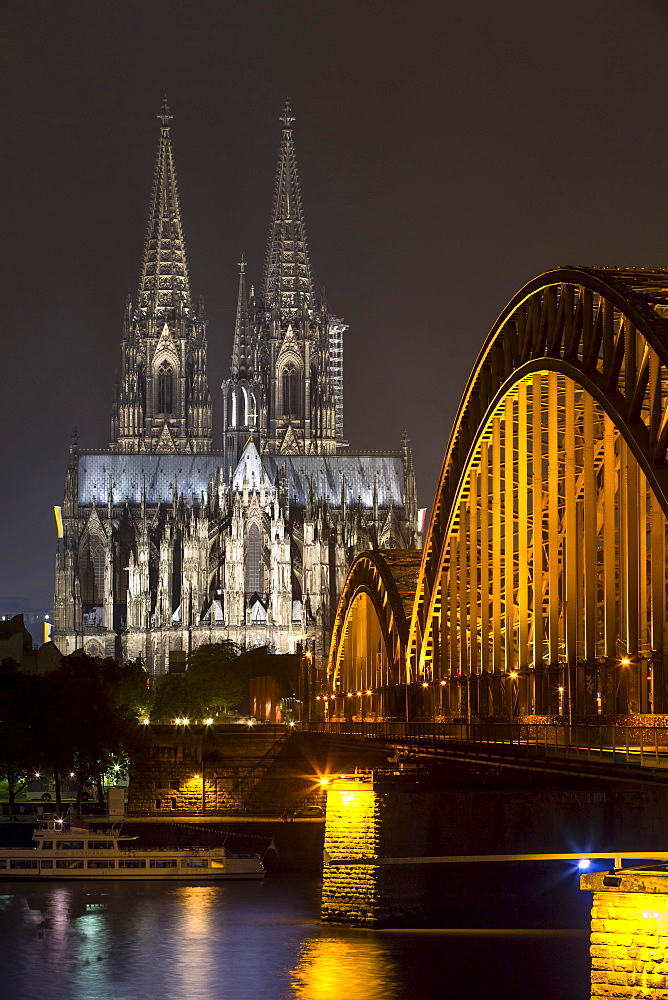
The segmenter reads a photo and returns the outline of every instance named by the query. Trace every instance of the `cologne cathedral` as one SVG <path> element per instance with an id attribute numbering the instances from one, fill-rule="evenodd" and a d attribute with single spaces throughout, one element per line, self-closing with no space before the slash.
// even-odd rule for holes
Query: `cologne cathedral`
<path id="1" fill-rule="evenodd" d="M 71 444 L 62 511 L 62 537 L 57 551 L 54 640 L 63 654 L 82 648 L 92 655 L 132 658 L 141 655 L 153 676 L 181 668 L 190 651 L 203 643 L 230 639 L 244 647 L 263 646 L 280 653 L 307 646 L 326 654 L 333 615 L 349 562 L 359 550 L 416 546 L 417 514 L 413 466 L 407 438 L 398 453 L 355 453 L 343 437 L 343 321 L 330 314 L 314 283 L 305 229 L 290 109 L 285 108 L 266 256 L 259 294 L 248 284 L 245 264 L 241 264 L 230 376 L 223 383 L 223 437 L 214 436 L 207 359 L 207 323 L 202 302 L 191 296 L 171 137 L 170 116 L 165 103 L 160 116 L 160 137 L 137 300 L 127 299 L 121 345 L 121 367 L 113 398 L 109 448 L 90 450 Z"/>

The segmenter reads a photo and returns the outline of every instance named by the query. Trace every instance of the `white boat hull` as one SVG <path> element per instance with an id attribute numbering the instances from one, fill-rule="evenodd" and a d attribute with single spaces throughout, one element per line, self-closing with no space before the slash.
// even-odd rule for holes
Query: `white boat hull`
<path id="1" fill-rule="evenodd" d="M 63 827 L 51 821 L 33 834 L 34 848 L 0 850 L 0 881 L 12 879 L 85 880 L 171 880 L 206 881 L 261 879 L 265 874 L 261 859 L 256 854 L 234 855 L 222 848 L 136 848 L 133 843 L 137 838 L 123 836 L 117 831 L 91 831 L 84 829 Z"/>

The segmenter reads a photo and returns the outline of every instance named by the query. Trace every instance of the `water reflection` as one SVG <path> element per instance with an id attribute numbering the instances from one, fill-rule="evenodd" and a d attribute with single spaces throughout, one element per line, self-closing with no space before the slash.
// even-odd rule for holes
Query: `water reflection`
<path id="1" fill-rule="evenodd" d="M 181 996 L 207 996 L 207 989 L 216 978 L 215 919 L 214 909 L 221 900 L 220 888 L 216 886 L 180 886 L 175 891 L 174 900 L 177 910 L 175 918 L 179 925 L 179 947 L 173 958 L 172 975 L 174 986 L 181 991 Z"/>
<path id="2" fill-rule="evenodd" d="M 341 1000 L 401 1000 L 408 996 L 420 1000 L 559 1000 L 587 1000 L 589 967 L 587 934 L 552 932 L 533 935 L 504 931 L 379 931 L 319 925 L 320 885 L 268 880 L 264 883 L 227 883 L 216 887 L 136 883 L 94 884 L 0 884 L 0 994 L 3 1000 L 23 1000 L 34 995 L 54 1000 Z M 527 978 L 527 955 L 545 974 Z"/>
<path id="3" fill-rule="evenodd" d="M 379 936 L 362 931 L 357 933 L 343 931 L 331 933 L 323 931 L 323 937 L 301 943 L 295 967 L 290 976 L 294 997 L 300 1000 L 339 1000 L 343 992 L 347 1000 L 393 1000 L 402 994 L 395 963 Z"/>

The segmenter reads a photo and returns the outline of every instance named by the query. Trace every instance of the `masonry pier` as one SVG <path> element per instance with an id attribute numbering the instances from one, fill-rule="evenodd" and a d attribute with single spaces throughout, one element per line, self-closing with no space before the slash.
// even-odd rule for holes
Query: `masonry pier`
<path id="1" fill-rule="evenodd" d="M 527 913 L 538 921 L 568 918 L 567 914 L 555 917 L 556 898 L 541 900 L 541 884 L 555 884 L 554 865 L 571 864 L 575 876 L 578 857 L 634 858 L 668 849 L 664 831 L 668 828 L 668 791 L 664 787 L 569 777 L 544 777 L 452 767 L 421 773 L 380 771 L 343 775 L 328 784 L 323 874 L 322 921 L 374 926 L 409 923 L 438 911 L 440 919 L 467 919 L 467 914 L 492 924 L 512 914 Z M 531 899 L 524 899 L 528 885 L 532 885 Z"/>
<path id="2" fill-rule="evenodd" d="M 582 876 L 581 888 L 594 893 L 591 914 L 591 999 L 616 997 L 620 1000 L 636 1000 L 650 997 L 660 1000 L 668 999 L 668 872 L 647 870 L 623 870 Z"/>

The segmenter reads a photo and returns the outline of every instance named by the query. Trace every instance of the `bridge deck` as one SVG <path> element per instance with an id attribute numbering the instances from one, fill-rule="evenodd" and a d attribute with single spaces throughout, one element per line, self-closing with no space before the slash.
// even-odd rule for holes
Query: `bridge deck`
<path id="1" fill-rule="evenodd" d="M 422 756 L 437 757 L 445 756 L 517 767 L 573 773 L 578 772 L 618 779 L 623 778 L 652 782 L 668 782 L 668 727 L 640 727 L 578 724 L 557 726 L 494 722 L 487 723 L 383 722 L 348 721 L 321 723 L 305 723 L 304 727 L 311 730 L 367 739 L 404 747 Z"/>

